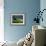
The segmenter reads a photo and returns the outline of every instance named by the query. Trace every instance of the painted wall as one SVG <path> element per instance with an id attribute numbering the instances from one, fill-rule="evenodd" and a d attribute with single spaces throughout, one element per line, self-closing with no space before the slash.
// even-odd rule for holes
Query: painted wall
<path id="1" fill-rule="evenodd" d="M 36 15 L 36 11 L 37 13 L 40 9 L 40 0 L 4 0 L 4 34 L 5 38 L 4 36 L 5 40 L 10 41 L 17 41 L 21 38 L 25 36 L 28 32 L 32 30 L 33 21 L 34 17 L 38 16 Z M 26 21 L 24 22 L 26 22 L 24 26 L 14 26 L 10 24 L 10 17 L 11 15 L 9 14 L 13 13 L 17 14 L 15 13 L 23 13 L 24 14 L 26 18 L 25 19 Z"/>
<path id="2" fill-rule="evenodd" d="M 46 11 L 44 11 L 42 16 L 44 20 L 43 19 L 43 23 L 41 20 L 40 25 L 41 25 L 46 27 Z M 41 11 L 44 9 L 46 9 L 46 0 L 41 0 L 40 3 L 40 7 Z"/>

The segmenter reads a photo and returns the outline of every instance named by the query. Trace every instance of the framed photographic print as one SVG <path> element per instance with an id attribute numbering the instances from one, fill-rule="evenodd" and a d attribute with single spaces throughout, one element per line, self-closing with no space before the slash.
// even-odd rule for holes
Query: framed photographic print
<path id="1" fill-rule="evenodd" d="M 25 18 L 24 14 L 11 14 L 11 24 L 14 25 L 24 25 L 25 23 Z"/>

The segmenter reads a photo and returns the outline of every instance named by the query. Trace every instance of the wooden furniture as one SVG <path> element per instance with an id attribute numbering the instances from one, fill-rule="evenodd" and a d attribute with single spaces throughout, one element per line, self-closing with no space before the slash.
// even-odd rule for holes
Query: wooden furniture
<path id="1" fill-rule="evenodd" d="M 32 33 L 34 36 L 34 41 L 31 46 L 44 46 L 46 42 L 45 40 L 46 40 L 45 36 L 46 37 L 45 33 L 46 35 L 46 29 L 38 25 L 34 25 L 36 26 L 32 26 Z"/>

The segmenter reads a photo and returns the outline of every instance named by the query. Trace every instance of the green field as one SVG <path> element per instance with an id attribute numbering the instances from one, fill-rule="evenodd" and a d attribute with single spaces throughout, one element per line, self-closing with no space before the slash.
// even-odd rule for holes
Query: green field
<path id="1" fill-rule="evenodd" d="M 17 19 L 12 21 L 14 23 L 23 23 L 23 20 L 21 19 Z"/>

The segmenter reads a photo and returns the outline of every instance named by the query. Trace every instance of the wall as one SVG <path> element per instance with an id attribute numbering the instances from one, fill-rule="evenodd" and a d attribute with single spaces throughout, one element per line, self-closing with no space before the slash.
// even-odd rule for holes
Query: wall
<path id="1" fill-rule="evenodd" d="M 3 2 L 3 0 L 0 0 L 0 42 L 3 42 L 4 40 L 4 10 L 3 5 L 4 7 Z M 0 46 L 1 46 L 1 45 L 0 44 Z"/>
<path id="2" fill-rule="evenodd" d="M 31 31 L 33 23 L 34 16 L 35 18 L 37 16 L 36 13 L 37 12 L 40 10 L 40 0 L 4 0 L 4 36 L 5 40 L 10 41 L 17 41 L 21 38 L 25 36 L 29 31 Z M 13 13 L 17 14 L 15 13 L 23 13 L 24 14 L 26 18 L 25 17 L 26 22 L 24 26 L 14 26 L 10 24 L 10 17 L 11 15 L 9 14 Z"/>
<path id="3" fill-rule="evenodd" d="M 44 9 L 46 9 L 46 0 L 41 0 L 40 3 L 40 7 L 41 11 Z M 43 19 L 43 23 L 41 20 L 40 25 L 42 25 L 46 27 L 46 19 L 45 21 L 46 17 L 46 11 L 44 11 L 43 14 L 43 16 L 42 16 L 44 20 Z"/>

